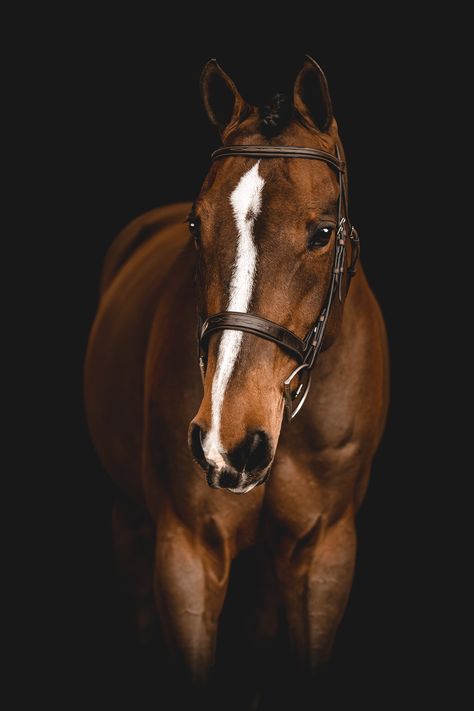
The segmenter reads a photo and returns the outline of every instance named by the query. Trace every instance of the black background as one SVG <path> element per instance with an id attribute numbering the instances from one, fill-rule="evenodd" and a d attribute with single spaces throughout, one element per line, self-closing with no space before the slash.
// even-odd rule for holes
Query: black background
<path id="1" fill-rule="evenodd" d="M 41 680 L 45 692 L 67 708 L 74 702 L 103 704 L 105 709 L 123 700 L 131 708 L 158 708 L 160 669 L 134 647 L 124 620 L 125 603 L 119 592 L 111 550 L 110 523 L 111 488 L 89 441 L 82 408 L 82 366 L 87 337 L 97 301 L 98 276 L 105 251 L 121 227 L 145 210 L 174 201 L 193 199 L 207 170 L 209 153 L 219 142 L 202 109 L 198 89 L 198 77 L 206 59 L 215 55 L 248 101 L 259 105 L 276 90 L 288 91 L 307 51 L 325 68 L 349 165 L 351 218 L 361 235 L 364 267 L 387 321 L 392 363 L 391 407 L 385 436 L 375 461 L 371 483 L 358 520 L 358 559 L 353 589 L 327 674 L 329 683 L 319 708 L 337 708 L 342 699 L 382 708 L 441 699 L 456 650 L 445 641 L 449 623 L 444 602 L 445 524 L 440 525 L 440 501 L 444 501 L 446 466 L 436 408 L 446 395 L 436 375 L 441 362 L 433 345 L 446 312 L 446 282 L 441 298 L 432 287 L 432 276 L 440 258 L 434 216 L 437 197 L 434 174 L 441 166 L 431 155 L 440 135 L 434 118 L 440 111 L 438 87 L 449 80 L 438 57 L 444 50 L 418 28 L 395 16 L 372 17 L 376 30 L 360 22 L 320 19 L 316 8 L 312 16 L 298 17 L 299 32 L 282 16 L 275 29 L 258 30 L 250 23 L 222 23 L 215 33 L 203 31 L 204 19 L 187 16 L 178 27 L 160 24 L 148 17 L 62 17 L 62 31 L 43 44 L 41 69 L 31 67 L 39 110 L 37 139 L 57 179 L 48 191 L 46 232 L 59 262 L 61 298 L 55 286 L 54 304 L 59 316 L 55 357 L 58 386 L 54 451 L 46 505 L 47 554 L 40 564 L 41 587 L 48 604 L 44 637 L 54 654 L 34 661 L 36 667 L 47 661 Z"/>

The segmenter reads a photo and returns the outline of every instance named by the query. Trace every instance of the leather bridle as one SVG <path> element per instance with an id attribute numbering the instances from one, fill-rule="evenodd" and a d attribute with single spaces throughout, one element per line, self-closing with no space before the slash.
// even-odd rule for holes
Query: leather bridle
<path id="1" fill-rule="evenodd" d="M 356 272 L 356 266 L 360 250 L 359 238 L 355 229 L 349 222 L 347 192 L 344 176 L 346 170 L 345 163 L 341 160 L 338 146 L 336 144 L 336 155 L 312 148 L 284 146 L 236 145 L 217 149 L 211 156 L 212 161 L 227 157 L 238 157 L 264 159 L 281 158 L 297 158 L 323 161 L 338 173 L 339 190 L 334 255 L 331 279 L 324 305 L 316 321 L 303 339 L 284 327 L 276 323 L 255 314 L 225 311 L 209 316 L 204 320 L 198 315 L 198 340 L 199 364 L 204 381 L 209 337 L 215 332 L 226 329 L 244 331 L 274 342 L 293 357 L 299 363 L 283 383 L 283 394 L 287 420 L 291 421 L 300 410 L 307 396 L 311 383 L 312 370 L 322 348 L 323 338 L 334 298 L 337 291 L 339 301 L 342 302 L 342 287 L 345 264 L 346 239 L 349 235 L 351 246 L 351 261 L 347 270 L 348 276 L 346 295 L 349 288 L 351 279 Z M 296 377 L 300 380 L 297 389 L 293 391 L 291 385 Z"/>

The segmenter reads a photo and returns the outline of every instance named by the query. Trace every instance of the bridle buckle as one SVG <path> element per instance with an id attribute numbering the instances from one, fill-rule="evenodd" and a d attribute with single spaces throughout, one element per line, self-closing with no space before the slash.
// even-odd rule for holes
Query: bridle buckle
<path id="1" fill-rule="evenodd" d="M 340 220 L 337 231 L 337 235 L 338 239 L 345 239 L 345 228 L 346 218 L 342 217 Z"/>
<path id="2" fill-rule="evenodd" d="M 312 374 L 309 363 L 303 363 L 293 370 L 286 380 L 283 381 L 284 404 L 287 421 L 291 422 L 303 405 L 310 389 Z M 295 392 L 292 392 L 291 383 L 298 376 L 300 376 L 300 382 Z M 301 377 L 302 372 L 304 375 L 304 381 Z"/>

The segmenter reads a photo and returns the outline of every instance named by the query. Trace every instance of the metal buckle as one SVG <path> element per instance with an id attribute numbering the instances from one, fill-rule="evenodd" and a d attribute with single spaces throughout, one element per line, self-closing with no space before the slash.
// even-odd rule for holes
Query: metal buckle
<path id="1" fill-rule="evenodd" d="M 287 379 L 283 382 L 284 390 L 284 403 L 287 420 L 289 423 L 297 414 L 303 405 L 308 394 L 311 383 L 312 373 L 308 363 L 303 363 L 293 370 Z M 292 393 L 291 384 L 295 377 L 304 371 L 307 374 L 305 380 L 301 380 L 295 393 Z"/>
<path id="2" fill-rule="evenodd" d="M 345 228 L 346 218 L 342 217 L 339 223 L 337 231 L 337 237 L 341 239 L 341 233 L 345 238 Z"/>

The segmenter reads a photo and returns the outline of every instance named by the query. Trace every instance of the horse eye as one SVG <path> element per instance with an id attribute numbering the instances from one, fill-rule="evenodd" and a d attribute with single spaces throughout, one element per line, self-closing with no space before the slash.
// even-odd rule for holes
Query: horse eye
<path id="1" fill-rule="evenodd" d="M 200 245 L 201 238 L 200 233 L 200 219 L 194 216 L 190 216 L 188 219 L 188 224 L 190 232 L 194 240 L 196 248 Z"/>
<path id="2" fill-rule="evenodd" d="M 308 249 L 310 250 L 327 245 L 331 237 L 334 228 L 330 225 L 321 225 L 311 232 L 308 242 Z"/>

